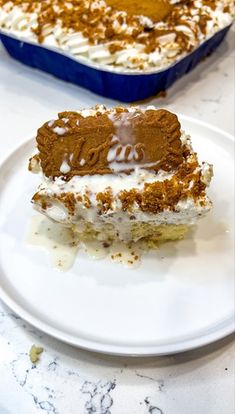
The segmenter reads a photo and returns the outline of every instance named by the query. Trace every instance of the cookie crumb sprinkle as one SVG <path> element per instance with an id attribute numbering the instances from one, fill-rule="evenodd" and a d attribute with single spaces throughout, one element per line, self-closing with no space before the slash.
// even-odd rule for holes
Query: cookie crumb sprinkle
<path id="1" fill-rule="evenodd" d="M 36 363 L 39 361 L 39 355 L 45 350 L 41 347 L 39 347 L 35 345 L 32 345 L 31 349 L 30 347 L 29 355 L 30 361 L 35 364 Z"/>

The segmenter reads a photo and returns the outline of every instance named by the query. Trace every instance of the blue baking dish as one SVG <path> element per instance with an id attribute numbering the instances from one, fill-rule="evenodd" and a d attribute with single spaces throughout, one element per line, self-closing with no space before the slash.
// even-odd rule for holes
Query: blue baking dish
<path id="1" fill-rule="evenodd" d="M 132 102 L 145 99 L 169 88 L 176 80 L 196 66 L 200 61 L 211 53 L 218 47 L 226 35 L 231 25 L 219 31 L 212 37 L 203 43 L 191 53 L 177 62 L 165 69 L 143 73 L 140 72 L 136 73 L 118 70 L 112 70 L 112 68 L 102 66 L 92 62 L 82 61 L 82 58 L 75 58 L 65 52 L 39 45 L 34 43 L 30 43 L 17 38 L 7 33 L 0 32 L 0 37 L 5 48 L 12 57 L 27 65 L 44 71 L 64 80 L 86 88 L 100 95 L 124 102 Z"/>

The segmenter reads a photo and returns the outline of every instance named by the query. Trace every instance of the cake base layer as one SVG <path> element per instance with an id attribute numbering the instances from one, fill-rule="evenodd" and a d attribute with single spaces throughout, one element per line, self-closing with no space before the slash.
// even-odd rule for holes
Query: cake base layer
<path id="1" fill-rule="evenodd" d="M 131 226 L 130 232 L 132 236 L 130 240 L 129 236 L 127 243 L 137 242 L 141 241 L 145 247 L 153 249 L 158 247 L 161 244 L 168 241 L 174 241 L 182 239 L 185 235 L 191 226 L 184 224 L 179 225 L 171 224 L 154 225 L 146 223 L 136 223 Z M 86 223 L 83 230 L 79 229 L 74 225 L 73 230 L 78 235 L 78 239 L 83 242 L 95 240 L 101 241 L 105 244 L 110 244 L 114 242 L 120 242 L 119 234 L 117 232 L 115 228 L 112 224 L 106 224 L 99 230 L 90 223 Z"/>

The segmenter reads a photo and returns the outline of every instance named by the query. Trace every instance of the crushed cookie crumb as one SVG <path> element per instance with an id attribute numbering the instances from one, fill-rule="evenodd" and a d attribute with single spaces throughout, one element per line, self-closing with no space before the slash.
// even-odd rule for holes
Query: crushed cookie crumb
<path id="1" fill-rule="evenodd" d="M 39 347 L 35 345 L 32 345 L 31 349 L 30 347 L 29 356 L 32 363 L 37 363 L 39 360 L 39 355 L 45 350 L 41 347 Z"/>
<path id="2" fill-rule="evenodd" d="M 112 208 L 112 205 L 113 197 L 111 188 L 107 188 L 106 191 L 97 193 L 96 198 L 96 199 L 99 204 L 102 213 L 105 213 Z"/>
<path id="3" fill-rule="evenodd" d="M 83 201 L 84 205 L 87 209 L 91 207 L 91 202 L 89 196 L 86 194 L 84 194 L 83 197 Z"/>
<path id="4" fill-rule="evenodd" d="M 135 220 L 137 218 L 133 215 L 131 215 L 130 218 L 130 220 Z"/>
<path id="5" fill-rule="evenodd" d="M 63 203 L 67 209 L 68 209 L 69 213 L 73 215 L 75 211 L 76 199 L 74 194 L 70 192 L 71 193 L 62 193 L 59 195 L 55 196 L 55 198 L 59 201 L 63 202 Z"/>

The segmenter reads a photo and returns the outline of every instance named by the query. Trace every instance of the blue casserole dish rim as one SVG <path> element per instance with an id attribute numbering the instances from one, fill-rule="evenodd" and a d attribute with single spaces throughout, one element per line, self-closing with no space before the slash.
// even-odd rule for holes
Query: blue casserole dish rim
<path id="1" fill-rule="evenodd" d="M 79 56 L 80 57 L 75 56 L 71 53 L 57 47 L 41 44 L 31 39 L 27 39 L 26 37 L 18 36 L 16 34 L 2 28 L 0 28 L 0 38 L 2 34 L 3 35 L 17 41 L 21 43 L 30 44 L 30 45 L 48 50 L 66 57 L 86 67 L 91 68 L 98 71 L 103 72 L 111 73 L 115 75 L 126 76 L 145 76 L 157 74 L 167 71 L 173 67 L 178 64 L 186 58 L 188 58 L 200 49 L 200 47 L 207 42 L 211 41 L 218 34 L 223 31 L 227 32 L 229 30 L 233 23 L 227 25 L 219 30 L 199 44 L 190 52 L 182 55 L 177 59 L 168 65 L 161 68 L 153 68 L 146 70 L 135 69 L 115 68 L 114 66 L 105 64 L 101 64 L 90 59 L 85 57 Z"/>

